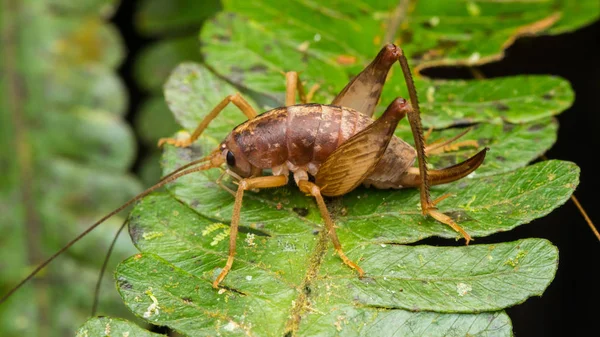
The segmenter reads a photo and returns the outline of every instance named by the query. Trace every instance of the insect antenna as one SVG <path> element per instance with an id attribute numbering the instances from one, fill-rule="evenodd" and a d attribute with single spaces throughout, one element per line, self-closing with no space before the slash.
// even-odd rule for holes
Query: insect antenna
<path id="1" fill-rule="evenodd" d="M 595 226 L 595 225 L 583 207 L 575 196 L 574 194 L 571 194 L 570 198 L 575 205 L 595 236 L 600 242 L 600 234 Z M 543 155 L 540 157 L 544 160 L 549 160 L 548 156 Z"/>
<path id="2" fill-rule="evenodd" d="M 101 283 L 111 255 L 114 247 L 119 236 L 122 231 L 128 223 L 128 219 L 123 222 L 123 223 L 118 230 L 113 239 L 106 254 L 103 264 L 101 268 L 95 288 L 93 301 L 91 313 L 91 317 L 95 316 L 99 300 L 99 296 Z"/>
<path id="3" fill-rule="evenodd" d="M 600 241 L 600 233 L 599 233 L 591 219 L 586 212 L 583 207 L 579 202 L 577 198 L 572 194 L 571 199 L 578 209 L 584 218 L 590 228 L 599 241 Z"/>
<path id="4" fill-rule="evenodd" d="M 221 150 L 217 149 L 213 151 L 208 155 L 200 159 L 193 161 L 182 166 L 171 172 L 165 176 L 160 179 L 159 182 L 161 182 L 178 173 L 179 172 L 183 171 L 185 169 L 198 164 L 203 163 L 209 160 L 212 160 L 213 157 L 214 159 L 216 155 Z"/>
<path id="5" fill-rule="evenodd" d="M 206 156 L 210 159 L 210 162 L 201 166 L 183 170 L 176 173 L 164 178 L 154 185 L 145 190 L 99 220 L 84 231 L 72 240 L 33 270 L 30 274 L 0 298 L 0 304 L 4 303 L 8 298 L 32 278 L 47 265 L 78 241 L 106 220 L 154 191 L 171 182 L 183 176 L 196 172 L 207 170 L 207 169 L 219 167 L 224 161 L 217 151 L 213 151 L 210 155 Z"/>

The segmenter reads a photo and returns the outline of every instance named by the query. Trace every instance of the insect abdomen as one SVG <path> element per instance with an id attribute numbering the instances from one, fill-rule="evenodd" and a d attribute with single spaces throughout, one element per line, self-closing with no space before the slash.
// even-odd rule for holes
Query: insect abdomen
<path id="1" fill-rule="evenodd" d="M 372 122 L 370 118 L 352 109 L 335 106 L 316 104 L 303 104 L 273 109 L 237 127 L 233 132 L 237 144 L 252 165 L 263 169 L 276 167 L 287 162 L 295 166 L 306 167 L 310 164 L 314 167 L 318 167 L 339 145 Z"/>

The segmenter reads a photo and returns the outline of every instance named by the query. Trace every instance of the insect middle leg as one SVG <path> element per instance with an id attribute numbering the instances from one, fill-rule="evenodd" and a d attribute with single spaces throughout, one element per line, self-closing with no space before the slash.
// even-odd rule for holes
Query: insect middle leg
<path id="1" fill-rule="evenodd" d="M 326 228 L 336 251 L 343 262 L 351 268 L 356 270 L 361 278 L 365 275 L 363 269 L 347 257 L 343 251 L 341 244 L 336 234 L 335 227 L 320 191 L 320 188 L 315 184 L 306 180 L 298 180 L 298 186 L 302 192 L 312 195 L 315 198 L 322 217 L 324 219 Z"/>
<path id="2" fill-rule="evenodd" d="M 213 288 L 218 288 L 219 283 L 223 280 L 231 269 L 236 251 L 236 241 L 238 232 L 243 195 L 246 190 L 280 187 L 286 185 L 288 181 L 288 176 L 279 175 L 277 176 L 265 176 L 241 179 L 238 183 L 238 188 L 236 193 L 232 217 L 230 227 L 230 237 L 228 258 L 226 264 L 223 268 L 218 276 L 212 284 Z"/>
<path id="3" fill-rule="evenodd" d="M 189 138 L 185 139 L 165 138 L 161 138 L 158 143 L 159 147 L 166 143 L 180 147 L 186 147 L 191 145 L 196 140 L 197 140 L 213 119 L 230 103 L 232 103 L 240 109 L 250 120 L 257 116 L 256 110 L 238 93 L 226 97 L 207 115 L 204 118 L 199 124 L 193 133 Z"/>

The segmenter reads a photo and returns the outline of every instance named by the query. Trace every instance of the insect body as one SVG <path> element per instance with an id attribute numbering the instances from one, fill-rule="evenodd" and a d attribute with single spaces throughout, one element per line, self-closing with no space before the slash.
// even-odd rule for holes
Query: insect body
<path id="1" fill-rule="evenodd" d="M 234 163 L 228 163 L 232 170 L 241 176 L 248 177 L 255 168 L 264 169 L 271 168 L 274 175 L 287 175 L 288 171 L 292 172 L 297 182 L 308 174 L 315 176 L 323 162 L 343 143 L 373 122 L 371 118 L 353 109 L 338 106 L 315 104 L 305 104 L 273 109 L 235 128 L 220 147 L 231 152 L 228 156 L 236 158 Z M 407 157 L 396 157 L 399 170 L 410 166 L 416 157 L 416 151 L 403 141 L 398 139 L 393 145 L 399 148 L 398 150 L 407 152 Z M 408 165 L 399 163 L 406 160 Z"/>
<path id="2" fill-rule="evenodd" d="M 41 265 L 0 300 L 1 303 L 57 256 L 105 220 L 160 187 L 182 176 L 228 164 L 228 168 L 217 182 L 235 196 L 230 231 L 229 253 L 227 261 L 213 284 L 216 289 L 233 266 L 243 195 L 248 190 L 285 186 L 291 173 L 300 190 L 315 198 L 328 233 L 340 258 L 361 276 L 365 273 L 360 266 L 348 258 L 344 253 L 323 196 L 338 196 L 346 194 L 361 184 L 378 188 L 419 187 L 422 213 L 452 227 L 469 242 L 470 236 L 448 216 L 438 211 L 429 193 L 430 185 L 455 181 L 474 171 L 484 161 L 486 149 L 466 161 L 441 170 L 429 170 L 426 165 L 426 152 L 441 145 L 426 146 L 421 125 L 417 96 L 408 65 L 401 49 L 390 43 L 381 50 L 375 60 L 347 85 L 329 105 L 310 104 L 296 72 L 286 73 L 286 106 L 268 111 L 260 115 L 238 94 L 228 96 L 204 118 L 193 133 L 185 139 L 161 138 L 159 145 L 169 144 L 181 147 L 189 146 L 200 136 L 209 124 L 230 103 L 234 103 L 249 120 L 234 128 L 221 144 L 206 157 L 183 166 L 166 176 L 160 181 L 100 220 Z M 391 102 L 381 117 L 374 121 L 372 117 L 389 70 L 396 61 L 400 63 L 410 95 L 410 103 L 401 97 Z M 394 136 L 397 123 L 405 117 L 410 121 L 415 147 Z M 225 174 L 231 175 L 239 185 L 234 192 L 220 183 Z M 296 91 L 303 104 L 296 105 Z M 272 175 L 263 175 L 265 169 L 271 169 Z M 412 167 L 416 158 L 419 167 Z"/>
<path id="3" fill-rule="evenodd" d="M 221 150 L 225 152 L 226 161 L 231 170 L 241 177 L 250 177 L 252 173 L 266 169 L 272 169 L 273 175 L 287 175 L 291 171 L 297 183 L 301 180 L 305 180 L 308 175 L 316 176 L 320 167 L 335 150 L 353 136 L 374 122 L 371 118 L 351 108 L 331 105 L 313 104 L 301 104 L 271 110 L 248 121 L 235 128 L 220 146 Z M 409 144 L 396 136 L 392 136 L 382 156 L 370 175 L 363 180 L 363 184 L 377 188 L 398 188 L 419 186 L 415 182 L 419 180 L 418 171 L 410 170 L 417 156 L 417 151 Z M 430 171 L 428 175 L 432 176 L 432 185 L 443 183 L 438 170 Z M 462 172 L 462 176 L 452 178 L 457 179 L 472 172 L 476 167 L 470 166 Z M 335 196 L 341 193 L 330 193 L 328 189 L 321 189 L 322 195 Z M 406 104 L 405 100 L 400 100 L 398 104 Z"/>
<path id="4" fill-rule="evenodd" d="M 308 104 L 295 105 L 295 90 L 303 97 L 303 89 L 296 73 L 287 73 L 286 107 L 276 108 L 258 116 L 246 101 L 238 95 L 229 96 L 202 121 L 192 136 L 185 140 L 163 139 L 158 144 L 168 143 L 178 146 L 188 146 L 199 136 L 208 124 L 230 101 L 249 117 L 248 121 L 236 127 L 213 153 L 200 161 L 209 161 L 207 168 L 219 166 L 226 161 L 230 169 L 225 172 L 239 181 L 235 197 L 230 236 L 230 250 L 227 263 L 213 284 L 215 288 L 225 278 L 233 263 L 243 195 L 245 190 L 286 186 L 290 171 L 300 191 L 315 197 L 335 249 L 342 260 L 362 276 L 365 272 L 344 254 L 326 205 L 322 196 L 339 196 L 349 192 L 361 184 L 382 188 L 421 187 L 421 211 L 461 233 L 468 243 L 471 237 L 449 217 L 435 209 L 435 202 L 429 198 L 429 184 L 447 183 L 468 175 L 482 163 L 485 156 L 486 149 L 464 162 L 442 170 L 428 170 L 425 164 L 425 147 L 419 113 L 417 97 L 407 62 L 400 48 L 390 44 L 384 47 L 374 61 L 343 89 L 334 100 L 332 105 Z M 412 104 L 401 98 L 396 98 L 387 108 L 381 117 L 375 121 L 371 118 L 382 91 L 384 81 L 391 66 L 397 60 L 401 64 L 411 98 Z M 393 135 L 399 121 L 406 116 L 410 121 L 415 141 L 416 149 Z M 264 169 L 272 169 L 272 176 L 262 176 Z M 411 168 L 416 156 L 419 162 L 419 168 Z M 310 181 L 309 175 L 314 177 L 314 182 Z"/>

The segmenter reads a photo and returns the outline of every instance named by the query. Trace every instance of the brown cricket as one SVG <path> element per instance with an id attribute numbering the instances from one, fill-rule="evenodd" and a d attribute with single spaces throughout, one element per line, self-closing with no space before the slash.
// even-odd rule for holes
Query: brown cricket
<path id="1" fill-rule="evenodd" d="M 398 189 L 408 187 L 419 187 L 422 213 L 448 225 L 463 236 L 468 244 L 471 238 L 454 220 L 436 209 L 436 203 L 447 196 L 432 200 L 429 192 L 430 185 L 444 184 L 463 178 L 481 165 L 487 153 L 484 149 L 465 161 L 445 169 L 429 170 L 426 165 L 426 154 L 457 140 L 463 133 L 447 141 L 426 146 L 422 128 L 416 91 L 407 61 L 401 48 L 390 44 L 384 46 L 375 59 L 338 94 L 330 104 L 308 104 L 314 90 L 306 94 L 296 71 L 286 73 L 286 105 L 266 112 L 260 115 L 238 94 L 227 96 L 202 120 L 192 135 L 184 139 L 165 138 L 159 141 L 159 145 L 168 144 L 180 147 L 187 147 L 197 140 L 212 120 L 231 102 L 238 107 L 249 119 L 234 128 L 221 144 L 206 157 L 183 166 L 166 176 L 160 181 L 101 219 L 43 263 L 1 299 L 0 304 L 56 257 L 108 218 L 160 187 L 180 177 L 191 173 L 219 167 L 226 163 L 228 167 L 216 182 L 236 197 L 230 227 L 229 252 L 227 262 L 212 285 L 217 289 L 232 267 L 236 250 L 236 242 L 244 192 L 250 190 L 286 186 L 290 172 L 300 191 L 314 197 L 336 252 L 344 263 L 357 271 L 361 278 L 365 273 L 359 265 L 349 259 L 344 253 L 323 196 L 331 197 L 344 195 L 362 184 L 381 189 Z M 372 119 L 389 70 L 396 61 L 401 65 L 411 102 L 398 97 L 391 102 L 381 117 L 376 120 Z M 397 123 L 407 115 L 413 133 L 415 148 L 393 135 Z M 225 175 L 231 176 L 238 183 L 237 191 L 232 191 L 220 182 Z M 272 175 L 263 176 L 264 169 L 271 169 Z M 296 106 L 296 92 L 300 97 L 302 103 Z M 417 167 L 412 167 L 416 158 L 418 163 Z"/>

